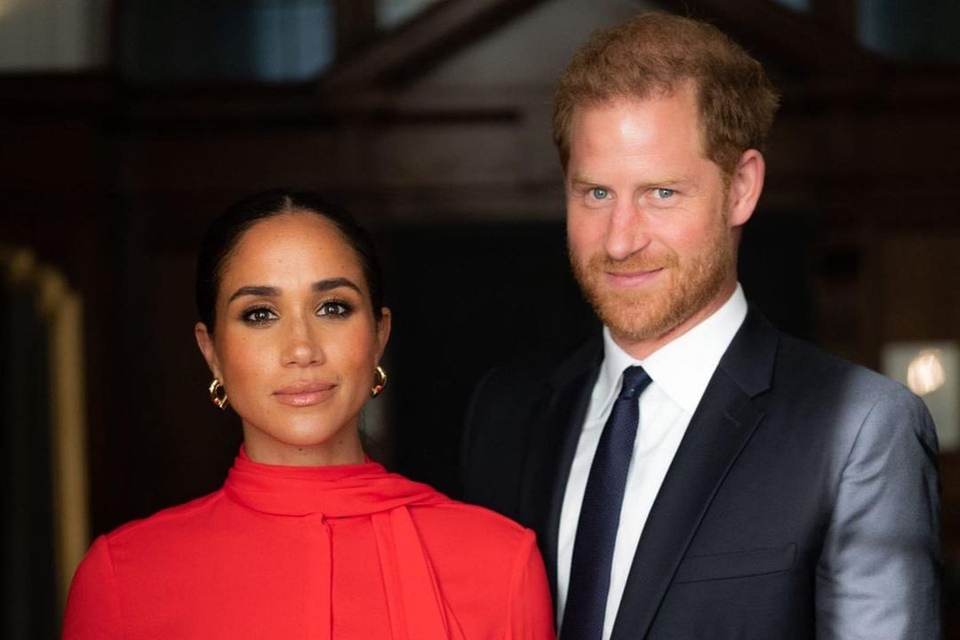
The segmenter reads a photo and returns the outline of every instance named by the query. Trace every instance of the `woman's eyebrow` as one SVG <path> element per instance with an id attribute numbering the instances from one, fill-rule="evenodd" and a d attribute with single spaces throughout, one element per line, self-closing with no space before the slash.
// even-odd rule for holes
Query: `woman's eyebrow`
<path id="1" fill-rule="evenodd" d="M 340 277 L 321 280 L 316 282 L 311 287 L 311 289 L 316 292 L 323 292 L 342 287 L 346 287 L 354 290 L 358 293 L 362 293 L 359 287 L 354 282 L 347 278 Z"/>
<path id="2" fill-rule="evenodd" d="M 230 297 L 228 303 L 240 297 L 247 296 L 270 297 L 274 297 L 279 296 L 280 290 L 276 287 L 260 285 L 251 285 L 247 286 L 243 286 L 236 290 Z"/>
<path id="3" fill-rule="evenodd" d="M 266 297 L 276 297 L 280 295 L 280 289 L 276 287 L 265 285 L 249 285 L 238 288 L 230 297 L 228 303 L 243 296 Z M 311 290 L 315 292 L 325 292 L 342 287 L 346 287 L 354 290 L 358 293 L 362 293 L 360 289 L 354 282 L 347 278 L 341 277 L 337 277 L 322 280 L 315 282 L 311 285 Z"/>

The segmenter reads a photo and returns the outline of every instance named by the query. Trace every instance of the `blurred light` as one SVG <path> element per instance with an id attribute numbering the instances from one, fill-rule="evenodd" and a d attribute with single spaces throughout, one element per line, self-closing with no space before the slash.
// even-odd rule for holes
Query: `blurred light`
<path id="1" fill-rule="evenodd" d="M 776 0 L 777 3 L 781 4 L 798 11 L 809 11 L 810 7 L 810 0 Z"/>
<path id="2" fill-rule="evenodd" d="M 23 0 L 0 0 L 0 19 L 1 19 L 11 12 L 17 6 L 15 5 L 21 4 Z"/>
<path id="3" fill-rule="evenodd" d="M 940 349 L 924 349 L 919 352 L 908 365 L 907 372 L 907 386 L 916 394 L 923 396 L 935 391 L 943 386 L 946 377 Z"/>
<path id="4" fill-rule="evenodd" d="M 960 4 L 954 0 L 927 0 L 908 2 L 901 0 L 870 0 L 854 3 L 857 8 L 857 28 L 859 41 L 868 49 L 899 61 L 913 62 L 960 63 L 960 40 L 957 26 L 960 21 Z"/>
<path id="5" fill-rule="evenodd" d="M 934 340 L 930 341 L 916 341 L 894 342 L 884 344 L 882 352 L 882 370 L 885 374 L 907 386 L 911 391 L 921 397 L 930 412 L 936 426 L 941 451 L 960 451 L 960 342 L 953 340 Z"/>
<path id="6" fill-rule="evenodd" d="M 376 0 L 376 19 L 379 29 L 387 29 L 395 27 L 411 19 L 439 0 Z"/>

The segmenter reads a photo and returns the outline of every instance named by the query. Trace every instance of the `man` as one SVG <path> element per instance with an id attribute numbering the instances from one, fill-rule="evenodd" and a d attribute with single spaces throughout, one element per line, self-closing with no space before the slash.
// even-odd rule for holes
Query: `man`
<path id="1" fill-rule="evenodd" d="M 559 363 L 517 365 L 489 373 L 474 395 L 464 435 L 465 498 L 493 508 L 536 530 L 553 588 L 561 640 L 746 638 L 770 640 L 851 638 L 928 639 L 940 637 L 939 503 L 935 428 L 922 402 L 902 386 L 778 332 L 746 301 L 736 275 L 737 244 L 762 192 L 765 166 L 761 151 L 778 102 L 759 64 L 710 25 L 664 14 L 647 14 L 593 36 L 563 73 L 554 103 L 554 133 L 565 175 L 569 256 L 576 278 L 604 325 L 602 334 Z"/>

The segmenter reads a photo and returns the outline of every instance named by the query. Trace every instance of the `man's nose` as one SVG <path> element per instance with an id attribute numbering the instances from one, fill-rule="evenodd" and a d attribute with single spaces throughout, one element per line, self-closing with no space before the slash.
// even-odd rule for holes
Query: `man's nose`
<path id="1" fill-rule="evenodd" d="M 640 206 L 633 202 L 620 201 L 611 212 L 605 237 L 604 248 L 608 256 L 617 260 L 623 260 L 646 247 L 650 243 L 651 235 L 650 223 L 647 215 Z"/>

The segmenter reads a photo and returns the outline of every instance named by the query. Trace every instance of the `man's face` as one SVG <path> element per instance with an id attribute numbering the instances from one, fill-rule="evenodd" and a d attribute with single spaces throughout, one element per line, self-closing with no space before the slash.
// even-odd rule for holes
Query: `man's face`
<path id="1" fill-rule="evenodd" d="M 736 286 L 737 229 L 749 216 L 753 207 L 745 210 L 739 175 L 732 177 L 734 196 L 729 195 L 720 168 L 703 155 L 695 93 L 690 85 L 670 95 L 658 95 L 645 100 L 624 99 L 575 111 L 566 179 L 568 246 L 573 271 L 583 291 L 620 346 L 640 359 L 707 318 L 729 298 Z"/>

